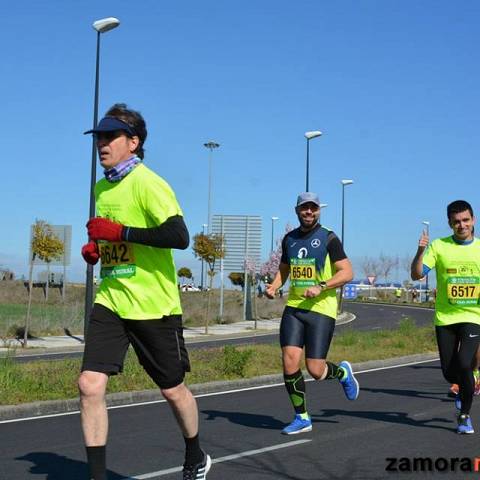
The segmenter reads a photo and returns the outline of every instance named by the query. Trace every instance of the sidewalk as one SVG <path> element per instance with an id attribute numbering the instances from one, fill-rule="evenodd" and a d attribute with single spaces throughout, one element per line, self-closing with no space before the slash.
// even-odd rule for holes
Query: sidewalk
<path id="1" fill-rule="evenodd" d="M 265 335 L 278 332 L 280 323 L 280 318 L 266 320 L 257 320 L 257 322 L 252 320 L 236 322 L 229 324 L 214 324 L 209 326 L 208 330 L 208 334 L 205 334 L 205 327 L 201 326 L 197 327 L 186 327 L 184 330 L 184 335 L 187 344 L 209 340 L 218 340 L 222 338 L 234 338 Z M 19 341 L 14 339 L 9 342 L 9 346 L 0 346 L 0 356 L 7 353 L 9 349 L 15 349 L 15 355 L 18 356 L 43 353 L 45 351 L 66 352 L 79 351 L 83 351 L 83 335 L 73 336 L 63 336 L 56 336 L 36 337 L 28 340 L 28 349 L 22 349 Z M 337 320 L 337 325 L 351 322 L 355 319 L 354 315 L 344 311 Z M 257 327 L 255 330 L 255 322 Z"/>

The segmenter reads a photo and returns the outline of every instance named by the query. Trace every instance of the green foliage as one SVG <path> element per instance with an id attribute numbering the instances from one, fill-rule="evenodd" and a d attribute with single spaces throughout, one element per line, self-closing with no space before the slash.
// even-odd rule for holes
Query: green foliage
<path id="1" fill-rule="evenodd" d="M 244 287 L 244 273 L 238 272 L 231 272 L 228 276 L 228 277 L 234 286 L 239 286 Z"/>
<path id="2" fill-rule="evenodd" d="M 249 360 L 253 354 L 254 350 L 250 348 L 242 350 L 237 349 L 235 346 L 230 345 L 226 345 L 223 350 L 223 370 L 224 374 L 228 377 L 239 377 L 243 378 L 246 374 L 246 368 Z"/>
<path id="3" fill-rule="evenodd" d="M 192 273 L 190 269 L 186 267 L 183 267 L 179 269 L 177 273 L 178 277 L 183 278 L 191 279 L 192 277 Z"/>
<path id="4" fill-rule="evenodd" d="M 54 233 L 51 225 L 43 220 L 36 220 L 36 221 L 33 227 L 32 244 L 32 261 L 37 257 L 48 263 L 62 255 L 64 251 L 64 244 Z"/>
<path id="5" fill-rule="evenodd" d="M 210 276 L 213 276 L 216 261 L 225 257 L 224 237 L 222 235 L 214 234 L 207 235 L 200 233 L 193 237 L 194 242 L 193 249 L 195 257 L 202 259 L 208 264 Z"/>

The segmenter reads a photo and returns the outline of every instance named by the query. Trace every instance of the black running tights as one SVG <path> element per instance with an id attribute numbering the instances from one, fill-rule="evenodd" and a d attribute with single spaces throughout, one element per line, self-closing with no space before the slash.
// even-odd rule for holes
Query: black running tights
<path id="1" fill-rule="evenodd" d="M 475 363 L 475 356 L 480 340 L 480 325 L 469 323 L 459 323 L 446 326 L 437 326 L 435 330 L 440 357 L 441 366 L 444 377 L 448 382 L 458 384 L 460 389 L 460 397 L 462 404 L 461 414 L 469 414 L 471 408 L 474 389 L 474 383 L 473 370 Z"/>

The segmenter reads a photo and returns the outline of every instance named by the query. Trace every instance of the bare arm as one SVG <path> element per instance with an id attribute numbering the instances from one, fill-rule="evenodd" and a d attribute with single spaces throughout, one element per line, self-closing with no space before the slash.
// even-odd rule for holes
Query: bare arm
<path id="1" fill-rule="evenodd" d="M 287 279 L 289 275 L 289 265 L 284 263 L 280 263 L 278 272 L 276 274 L 274 279 L 271 284 L 266 285 L 265 293 L 268 298 L 274 298 L 276 291 L 283 286 Z"/>
<path id="2" fill-rule="evenodd" d="M 425 230 L 424 230 L 419 240 L 417 251 L 411 265 L 411 276 L 412 280 L 418 280 L 424 276 L 423 271 L 423 256 L 426 249 L 428 245 L 429 238 Z"/>

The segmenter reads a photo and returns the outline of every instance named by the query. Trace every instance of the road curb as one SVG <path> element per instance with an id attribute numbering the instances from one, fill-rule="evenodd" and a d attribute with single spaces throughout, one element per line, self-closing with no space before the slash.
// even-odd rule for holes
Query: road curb
<path id="1" fill-rule="evenodd" d="M 79 399 L 69 399 L 65 400 L 58 400 L 37 402 L 14 405 L 0 406 L 0 421 L 17 420 L 48 415 L 71 413 L 78 413 L 79 407 Z M 239 379 L 227 381 L 218 381 L 199 384 L 189 385 L 190 390 L 197 396 L 211 393 L 226 392 L 231 390 L 283 383 L 283 374 L 278 374 L 260 376 L 247 379 Z M 432 353 L 427 353 L 356 363 L 352 365 L 355 372 L 360 372 L 373 369 L 383 368 L 438 359 L 438 354 Z M 115 393 L 107 395 L 107 404 L 109 408 L 128 404 L 159 401 L 163 399 L 158 389 Z"/>

